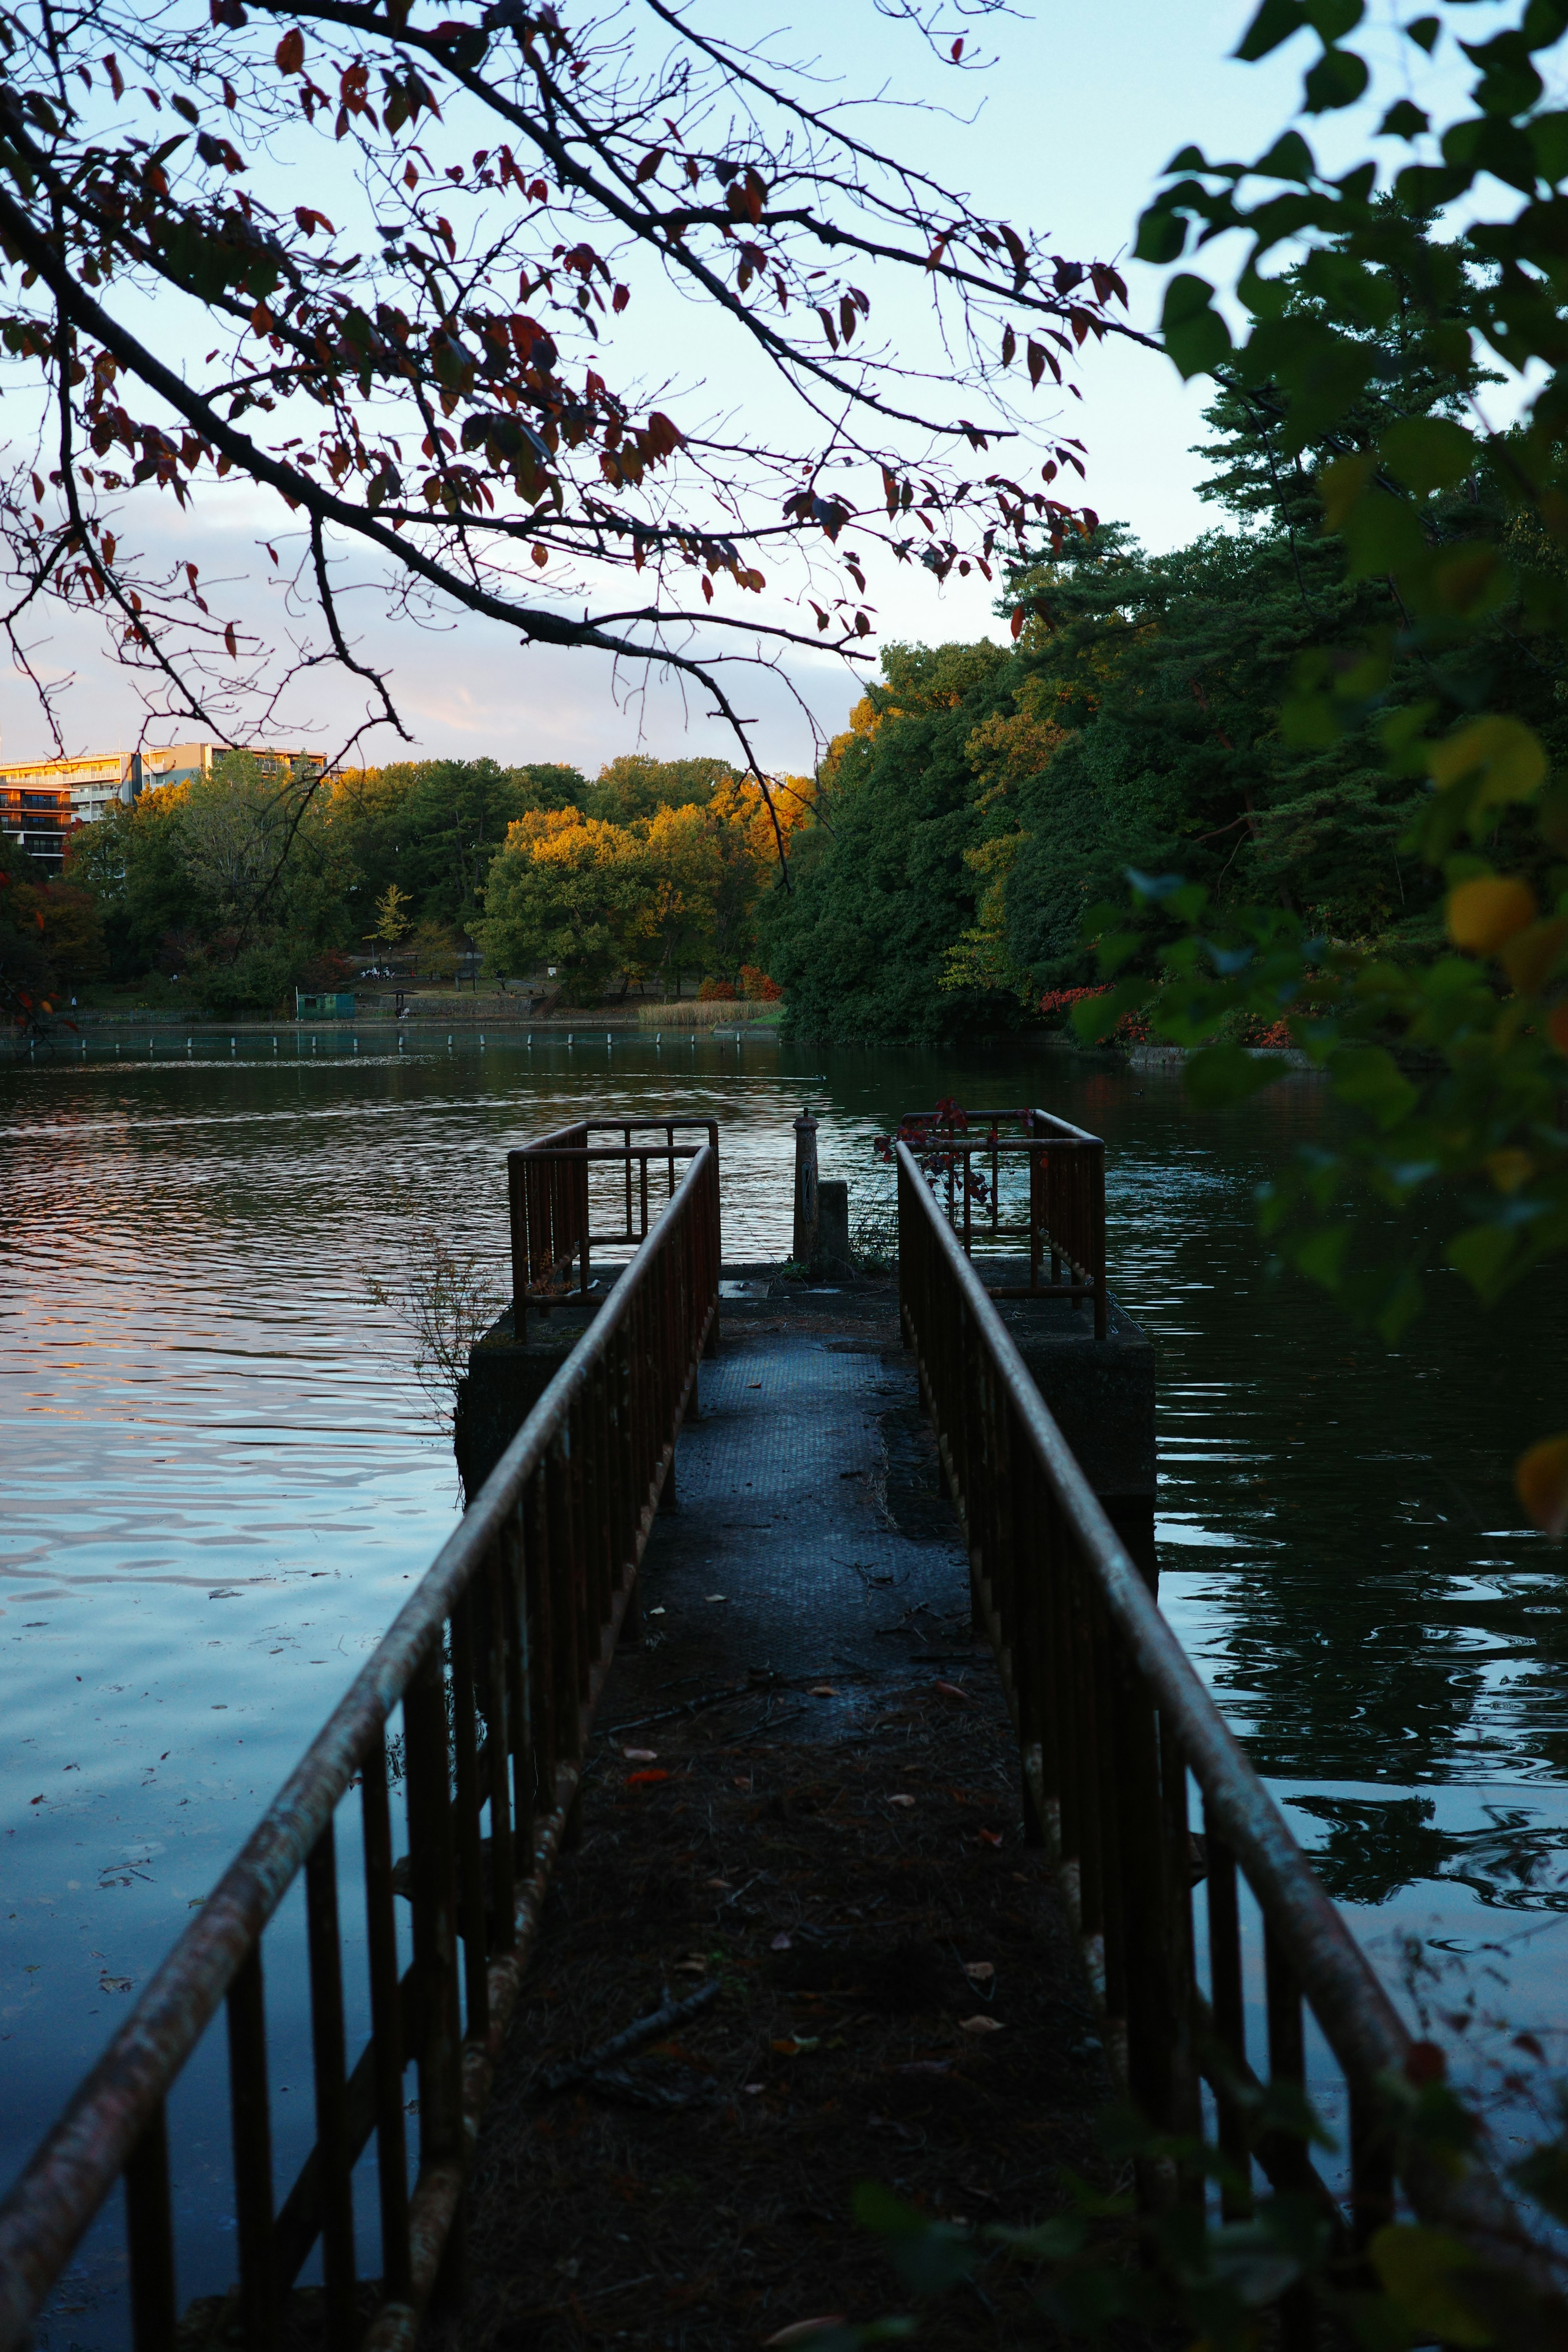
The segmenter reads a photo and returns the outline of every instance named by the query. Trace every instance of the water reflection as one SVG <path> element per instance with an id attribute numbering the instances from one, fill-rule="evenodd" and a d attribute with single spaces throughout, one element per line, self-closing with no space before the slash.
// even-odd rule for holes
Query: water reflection
<path id="1" fill-rule="evenodd" d="M 6 1513 L 0 1526 L 0 1634 L 9 1735 L 0 1757 L 0 2171 L 7 2171 L 110 2029 L 439 1544 L 456 1507 L 450 1457 L 427 1421 L 404 1336 L 368 1298 L 363 1269 L 392 1273 L 409 1202 L 503 1272 L 505 1147 L 583 1111 L 677 1109 L 723 1122 L 725 1249 L 732 1260 L 787 1253 L 792 1118 L 806 1097 L 820 1115 L 823 1171 L 874 1185 L 870 1138 L 922 1101 L 1040 1102 L 1108 1138 L 1112 1282 L 1160 1349 L 1162 1598 L 1179 1633 L 1341 1895 L 1377 1930 L 1397 1919 L 1481 1949 L 1496 1910 L 1562 1910 L 1568 1645 L 1556 1556 L 1517 1525 L 1508 1471 L 1521 1443 L 1559 1423 L 1568 1287 L 1553 1276 L 1489 1318 L 1440 1280 L 1427 1318 L 1393 1355 L 1349 1332 L 1328 1300 L 1267 1278 L 1252 1223 L 1253 1186 L 1333 1114 L 1319 1086 L 1295 1080 L 1238 1111 L 1195 1117 L 1169 1079 L 1067 1064 L 1019 1050 L 895 1053 L 721 1043 L 526 1047 L 519 1036 L 393 1050 L 325 1033 L 190 1053 L 130 1041 L 70 1061 L 0 1066 L 0 1136 L 11 1214 L 0 1237 L 0 1406 L 7 1433 Z"/>

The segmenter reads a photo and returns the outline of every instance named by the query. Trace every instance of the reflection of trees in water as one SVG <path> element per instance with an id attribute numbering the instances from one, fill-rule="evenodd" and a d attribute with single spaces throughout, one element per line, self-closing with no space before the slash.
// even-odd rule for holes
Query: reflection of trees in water
<path id="1" fill-rule="evenodd" d="M 1247 1749 L 1260 1773 L 1369 1780 L 1394 1771 L 1404 1781 L 1447 1778 L 1460 1740 L 1473 1762 L 1475 1717 L 1483 1696 L 1481 1662 L 1463 1628 L 1445 1630 L 1433 1622 L 1449 1600 L 1447 1578 L 1401 1579 L 1377 1574 L 1351 1557 L 1341 1572 L 1285 1576 L 1252 1564 L 1225 1588 L 1223 1662 L 1215 1675 L 1216 1696 L 1226 1711 L 1250 1717 Z"/>
<path id="2" fill-rule="evenodd" d="M 1417 1797 L 1379 1798 L 1291 1796 L 1291 1807 L 1327 1824 L 1327 1839 L 1311 1852 L 1312 1865 L 1326 1889 L 1336 1900 L 1378 1906 L 1404 1888 L 1421 1881 L 1449 1880 L 1463 1883 L 1489 1908 L 1568 1911 L 1568 1832 L 1561 1825 L 1535 1824 L 1530 1808 L 1486 1805 L 1487 1828 L 1450 1832 L 1435 1825 L 1435 1801 Z"/>

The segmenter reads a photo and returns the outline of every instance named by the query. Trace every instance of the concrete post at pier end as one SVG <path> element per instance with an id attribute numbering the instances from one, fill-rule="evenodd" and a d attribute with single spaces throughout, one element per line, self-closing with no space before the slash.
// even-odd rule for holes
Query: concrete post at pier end
<path id="1" fill-rule="evenodd" d="M 818 1216 L 817 1122 L 806 1106 L 795 1122 L 795 1148 L 792 1257 L 796 1265 L 810 1266 L 816 1254 Z"/>

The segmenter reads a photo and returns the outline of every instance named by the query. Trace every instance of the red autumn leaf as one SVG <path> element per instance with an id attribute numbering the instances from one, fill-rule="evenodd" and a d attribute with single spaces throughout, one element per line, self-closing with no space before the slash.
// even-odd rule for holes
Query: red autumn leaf
<path id="1" fill-rule="evenodd" d="M 961 60 L 964 44 L 963 37 L 959 37 L 952 41 L 950 54 L 952 59 L 955 64 Z"/>
<path id="2" fill-rule="evenodd" d="M 628 1775 L 625 1786 L 637 1787 L 667 1781 L 671 1776 L 668 1769 L 661 1768 L 643 1770 Z"/>
<path id="3" fill-rule="evenodd" d="M 1011 621 L 1011 635 L 1016 641 L 1021 634 L 1026 616 L 1022 606 L 1015 608 Z"/>
<path id="4" fill-rule="evenodd" d="M 947 1681 L 938 1679 L 933 1685 L 935 1690 L 950 1700 L 963 1704 L 972 1704 L 971 1696 L 960 1686 Z"/>
<path id="5" fill-rule="evenodd" d="M 1002 340 L 1001 352 L 1003 367 L 1007 367 L 1011 365 L 1016 348 L 1016 340 L 1015 331 L 1010 324 L 1005 327 Z"/>
<path id="6" fill-rule="evenodd" d="M 1446 2054 L 1441 2048 L 1431 2041 L 1418 2040 L 1411 2044 L 1404 2062 L 1404 2071 L 1406 2080 L 1417 2087 L 1444 2079 L 1447 2069 Z"/>
<path id="7" fill-rule="evenodd" d="M 226 648 L 230 657 L 237 657 L 237 646 L 235 625 L 231 622 L 226 625 L 225 635 Z"/>
<path id="8" fill-rule="evenodd" d="M 993 1848 L 1000 1848 L 1003 1843 L 1003 1833 L 982 1828 L 978 1833 L 980 1842 Z"/>
<path id="9" fill-rule="evenodd" d="M 280 73 L 286 76 L 297 75 L 303 67 L 305 50 L 303 35 L 300 28 L 296 26 L 290 28 L 279 42 L 275 54 L 275 62 Z"/>
<path id="10" fill-rule="evenodd" d="M 101 61 L 107 72 L 116 101 L 123 98 L 124 83 L 114 53 L 106 53 Z"/>
<path id="11" fill-rule="evenodd" d="M 635 184 L 640 186 L 656 174 L 668 151 L 663 148 L 654 148 L 645 154 L 639 163 L 635 176 Z"/>

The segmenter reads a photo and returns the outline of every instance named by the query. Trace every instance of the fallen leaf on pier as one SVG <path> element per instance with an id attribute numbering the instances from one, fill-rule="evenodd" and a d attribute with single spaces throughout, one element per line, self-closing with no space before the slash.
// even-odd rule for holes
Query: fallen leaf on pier
<path id="1" fill-rule="evenodd" d="M 899 1792 L 889 1796 L 888 1801 L 890 1805 L 903 1809 L 912 1808 L 915 1803 L 914 1796 Z"/>
<path id="2" fill-rule="evenodd" d="M 951 1700 L 966 1705 L 972 1703 L 971 1695 L 960 1686 L 947 1681 L 938 1679 L 932 1685 L 935 1691 Z"/>
<path id="3" fill-rule="evenodd" d="M 713 1593 L 705 1597 L 710 1603 L 723 1603 L 728 1597 L 721 1593 Z"/>
<path id="4" fill-rule="evenodd" d="M 979 1842 L 994 1848 L 1000 1848 L 1004 1843 L 1002 1833 L 984 1828 L 978 1832 Z"/>
<path id="5" fill-rule="evenodd" d="M 959 2030 L 966 2034 L 984 2035 L 1005 2030 L 1004 2022 L 981 2012 L 959 2021 Z"/>
<path id="6" fill-rule="evenodd" d="M 626 1786 L 630 1787 L 647 1785 L 667 1781 L 671 1776 L 667 1769 L 640 1770 L 627 1776 Z"/>
<path id="7" fill-rule="evenodd" d="M 638 1748 L 627 1748 L 623 1750 L 623 1755 L 626 1760 L 637 1763 L 649 1763 L 657 1761 L 658 1752 Z"/>
<path id="8" fill-rule="evenodd" d="M 764 2340 L 764 2351 L 769 2347 L 795 2346 L 805 2342 L 814 2336 L 847 2325 L 843 2315 L 828 2315 L 791 2324 Z"/>
<path id="9" fill-rule="evenodd" d="M 979 1983 L 988 1982 L 994 1978 L 994 1964 L 988 1961 L 974 1961 L 963 1964 L 963 1973 L 973 1981 Z"/>
<path id="10" fill-rule="evenodd" d="M 792 1937 L 786 1933 L 782 1931 L 772 1939 L 771 1949 L 777 1951 L 792 1949 Z"/>
<path id="11" fill-rule="evenodd" d="M 808 1695 L 827 1697 L 835 1697 L 838 1695 L 835 1687 L 827 1684 L 820 1684 L 810 1687 Z"/>

